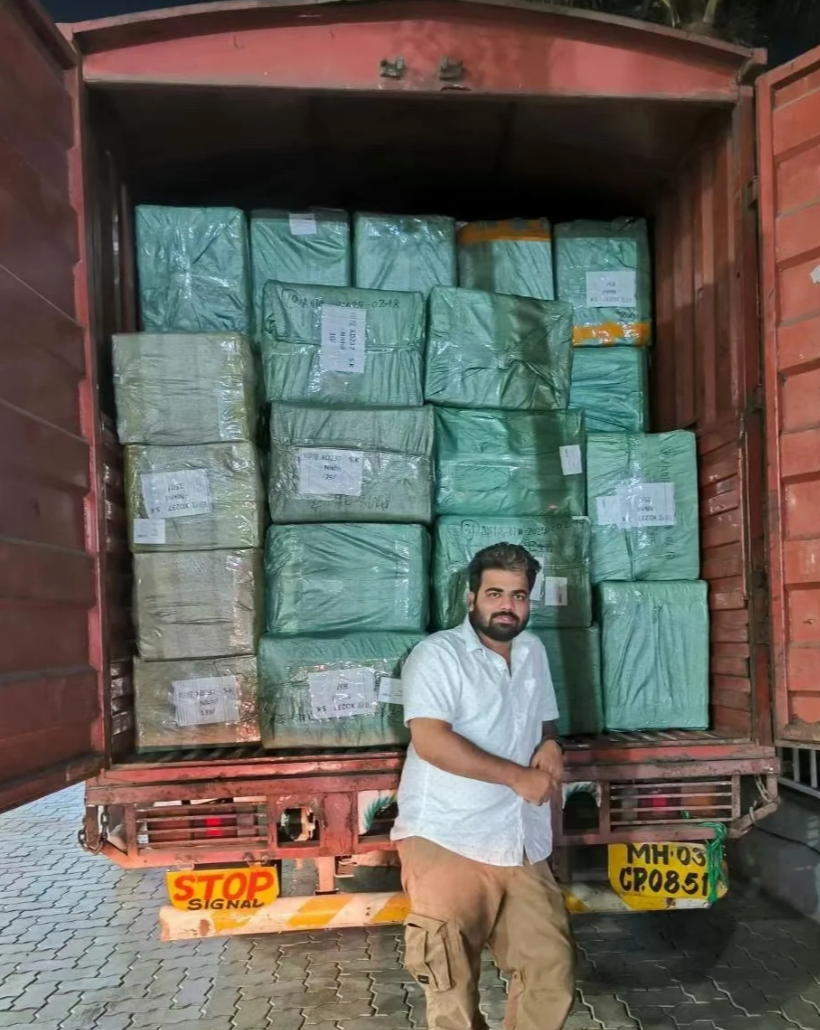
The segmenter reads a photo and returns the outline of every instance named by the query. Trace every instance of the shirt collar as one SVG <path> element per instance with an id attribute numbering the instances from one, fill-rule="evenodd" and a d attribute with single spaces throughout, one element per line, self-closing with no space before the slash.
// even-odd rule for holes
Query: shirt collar
<path id="1" fill-rule="evenodd" d="M 480 641 L 467 615 L 461 625 L 460 630 L 463 639 L 468 651 L 483 650 L 490 650 Z M 512 641 L 512 651 L 513 655 L 521 651 L 525 648 L 527 641 L 524 634 L 520 634 Z"/>

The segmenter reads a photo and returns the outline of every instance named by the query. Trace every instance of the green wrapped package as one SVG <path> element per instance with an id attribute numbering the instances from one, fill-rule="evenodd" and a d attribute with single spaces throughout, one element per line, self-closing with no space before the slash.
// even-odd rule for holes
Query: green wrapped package
<path id="1" fill-rule="evenodd" d="M 572 357 L 572 311 L 569 305 L 558 302 L 493 294 L 484 291 L 447 287 L 434 287 L 430 294 L 429 307 L 425 399 L 436 404 L 468 408 L 490 408 L 506 410 L 564 410 L 568 406 Z"/>
<path id="2" fill-rule="evenodd" d="M 466 596 L 468 588 L 467 566 L 475 554 L 483 548 L 502 542 L 518 544 L 526 548 L 542 566 L 531 595 L 529 628 L 560 626 L 589 626 L 592 620 L 589 575 L 590 528 L 588 518 L 553 516 L 542 518 L 471 518 L 451 516 L 438 519 L 435 528 L 432 584 L 435 626 L 444 630 L 462 622 L 466 614 Z"/>
<path id="3" fill-rule="evenodd" d="M 241 442 L 170 447 L 132 445 L 125 447 L 125 484 L 130 546 L 134 552 L 215 550 L 230 548 L 257 548 L 263 545 L 265 500 L 257 449 L 252 443 Z"/>
<path id="4" fill-rule="evenodd" d="M 375 632 L 328 637 L 262 638 L 259 650 L 260 720 L 263 745 L 267 748 L 356 748 L 408 743 L 409 735 L 404 725 L 400 676 L 402 664 L 423 635 Z"/>
<path id="5" fill-rule="evenodd" d="M 271 416 L 271 440 L 269 502 L 273 523 L 329 522 L 394 522 L 429 523 L 432 518 L 432 475 L 433 417 L 431 408 L 333 408 L 306 406 L 273 405 Z"/>
<path id="6" fill-rule="evenodd" d="M 569 403 L 570 409 L 583 409 L 587 433 L 627 432 L 642 433 L 648 428 L 647 352 L 643 349 L 630 347 L 612 347 L 608 348 L 577 348 L 573 354 Z"/>
<path id="7" fill-rule="evenodd" d="M 690 582 L 604 583 L 599 589 L 602 636 L 603 694 L 606 729 L 613 730 L 708 729 L 709 649 L 708 583 L 701 581 Z"/>
<path id="8" fill-rule="evenodd" d="M 426 297 L 434 285 L 456 286 L 457 282 L 457 268 L 454 219 L 448 217 L 434 216 L 421 217 L 356 213 L 354 220 L 354 248 L 355 285 L 360 288 L 420 292 Z"/>
<path id="9" fill-rule="evenodd" d="M 547 300 L 555 299 L 551 226 L 546 218 L 471 222 L 460 227 L 457 233 L 459 285 L 466 288 Z"/>
<path id="10" fill-rule="evenodd" d="M 267 632 L 284 636 L 362 632 L 424 632 L 428 622 L 429 531 L 423 526 L 367 523 L 339 523 L 272 526 L 268 531 L 265 560 Z"/>
<path id="11" fill-rule="evenodd" d="M 116 399 L 119 441 L 123 444 L 135 443 L 165 445 L 177 445 L 253 439 L 256 429 L 256 379 L 252 352 L 245 337 L 238 334 L 166 334 L 137 333 L 113 335 L 113 374 Z"/>
<path id="12" fill-rule="evenodd" d="M 153 661 L 254 654 L 263 622 L 263 567 L 261 550 L 230 550 L 138 554 L 134 556 L 134 614 L 139 654 L 145 661 Z"/>
<path id="13" fill-rule="evenodd" d="M 651 259 L 646 222 L 642 219 L 621 218 L 612 222 L 578 221 L 555 226 L 555 254 L 557 298 L 572 304 L 574 311 L 573 343 L 577 346 L 604 346 L 619 345 L 648 346 L 652 341 L 652 292 Z"/>
<path id="14" fill-rule="evenodd" d="M 251 655 L 247 656 L 164 662 L 134 661 L 134 701 L 137 751 L 149 751 L 260 743 L 257 703 L 257 658 Z"/>
<path id="15" fill-rule="evenodd" d="M 693 433 L 681 430 L 660 434 L 589 434 L 587 441 L 588 504 L 592 526 L 591 579 L 594 584 L 612 580 L 678 580 L 697 579 L 699 574 L 698 482 L 695 437 Z"/>
<path id="16" fill-rule="evenodd" d="M 269 282 L 265 288 L 262 354 L 267 398 L 272 401 L 389 407 L 419 406 L 423 403 L 422 380 L 425 320 L 425 306 L 422 294 L 319 286 L 298 286 Z"/>
<path id="17" fill-rule="evenodd" d="M 230 332 L 249 334 L 251 329 L 251 289 L 250 256 L 246 218 L 242 211 L 232 208 L 191 208 L 142 205 L 136 208 L 136 239 L 141 325 L 146 332 L 189 332 L 193 333 Z"/>
<path id="18" fill-rule="evenodd" d="M 436 514 L 441 515 L 463 515 L 508 517 L 541 516 L 554 514 L 585 515 L 585 483 L 583 471 L 584 431 L 582 412 L 510 412 L 486 410 L 473 411 L 436 407 Z"/>
<path id="19" fill-rule="evenodd" d="M 558 729 L 559 735 L 596 734 L 603 731 L 604 723 L 601 672 L 600 628 L 597 624 L 583 628 L 568 628 L 537 630 L 536 634 L 545 646 L 559 710 Z"/>
<path id="20" fill-rule="evenodd" d="M 305 213 L 294 213 L 278 210 L 255 210 L 250 214 L 250 236 L 255 324 L 259 333 L 263 318 L 262 304 L 264 287 L 268 281 L 344 287 L 352 283 L 351 252 L 349 217 L 343 210 L 314 209 Z"/>

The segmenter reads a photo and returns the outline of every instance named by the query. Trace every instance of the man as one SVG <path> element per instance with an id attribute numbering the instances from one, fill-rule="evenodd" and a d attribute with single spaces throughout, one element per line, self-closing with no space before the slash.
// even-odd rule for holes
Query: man
<path id="1" fill-rule="evenodd" d="M 402 671 L 405 717 L 412 739 L 398 794 L 399 813 L 393 832 L 401 859 L 404 890 L 409 895 L 411 910 L 406 922 L 406 966 L 426 991 L 428 1030 L 487 1030 L 478 1008 L 482 951 L 488 943 L 501 970 L 512 975 L 505 1030 L 560 1030 L 574 1001 L 573 950 L 565 904 L 547 862 L 552 847 L 549 799 L 561 782 L 562 754 L 553 723 L 558 714 L 546 653 L 539 639 L 524 631 L 529 617 L 529 598 L 540 566 L 523 547 L 501 543 L 478 552 L 469 565 L 468 617 L 460 627 L 432 635 L 415 648 Z"/>

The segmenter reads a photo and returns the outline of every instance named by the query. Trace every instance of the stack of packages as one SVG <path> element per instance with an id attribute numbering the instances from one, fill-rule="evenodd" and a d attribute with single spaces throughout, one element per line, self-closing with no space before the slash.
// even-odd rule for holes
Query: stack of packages
<path id="1" fill-rule="evenodd" d="M 572 310 L 569 304 L 553 301 L 552 250 L 548 223 L 541 220 L 534 222 L 470 223 L 459 232 L 460 288 L 435 287 L 429 301 L 425 399 L 436 406 L 436 522 L 433 574 L 434 620 L 439 629 L 457 625 L 466 615 L 467 565 L 478 549 L 502 541 L 521 543 L 538 559 L 543 568 L 532 590 L 530 627 L 546 644 L 562 717 L 560 728 L 563 733 L 593 733 L 602 729 L 598 629 L 592 623 L 589 571 L 590 527 L 585 515 L 584 425 L 581 411 L 568 411 L 572 354 Z"/>
<path id="2" fill-rule="evenodd" d="M 247 233 L 244 215 L 231 209 L 137 208 L 137 248 L 143 333 L 116 336 L 112 342 L 119 439 L 125 446 L 125 485 L 130 544 L 134 557 L 134 609 L 139 657 L 135 662 L 134 686 L 138 749 L 146 750 L 258 742 L 256 649 L 262 605 L 262 555 L 265 509 L 259 457 L 253 441 L 256 428 L 255 377 L 252 353 L 245 333 L 250 325 L 250 286 Z"/>
<path id="3" fill-rule="evenodd" d="M 699 580 L 697 467 L 694 434 L 682 431 L 647 435 L 646 347 L 651 343 L 651 304 L 650 259 L 646 227 L 642 221 L 620 220 L 613 223 L 577 222 L 557 226 L 555 249 L 557 296 L 573 306 L 575 349 L 569 405 L 584 411 L 587 429 L 587 495 L 592 529 L 591 580 L 597 587 L 602 629 L 604 723 L 611 731 L 708 727 L 708 630 L 707 585 Z"/>
<path id="4" fill-rule="evenodd" d="M 322 248 L 320 254 L 298 245 L 317 241 L 323 225 L 317 218 L 317 232 L 271 235 L 264 268 L 255 266 L 254 281 L 267 277 L 261 291 L 261 348 L 266 398 L 271 403 L 269 497 L 272 522 L 266 545 L 267 632 L 260 645 L 261 732 L 264 746 L 277 748 L 382 746 L 407 742 L 399 678 L 403 661 L 425 632 L 428 624 L 429 524 L 432 517 L 433 412 L 423 405 L 422 380 L 426 290 L 455 276 L 454 224 L 448 219 L 394 218 L 360 215 L 356 217 L 353 257 L 357 287 L 348 286 L 350 261 L 347 247 Z M 276 275 L 287 265 L 287 282 Z"/>

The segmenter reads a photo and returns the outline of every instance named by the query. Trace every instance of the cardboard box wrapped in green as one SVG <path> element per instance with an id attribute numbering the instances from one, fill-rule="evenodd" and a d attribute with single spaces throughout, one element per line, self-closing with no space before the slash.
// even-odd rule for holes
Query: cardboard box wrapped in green
<path id="1" fill-rule="evenodd" d="M 251 744 L 260 742 L 257 705 L 258 681 L 256 655 L 234 657 L 148 662 L 136 659 L 134 663 L 134 697 L 137 751 L 146 751 Z"/>
<path id="2" fill-rule="evenodd" d="M 267 399 L 276 402 L 315 403 L 326 405 L 357 405 L 381 407 L 411 407 L 423 404 L 422 374 L 424 349 L 425 307 L 422 294 L 321 286 L 303 286 L 269 282 L 265 288 L 262 357 Z"/>
<path id="3" fill-rule="evenodd" d="M 267 632 L 276 635 L 302 635 L 381 631 L 390 632 L 425 632 L 428 622 L 430 532 L 423 526 L 368 523 L 334 523 L 271 526 L 267 537 L 265 561 Z"/>
<path id="4" fill-rule="evenodd" d="M 130 545 L 133 551 L 186 551 L 261 547 L 264 539 L 265 499 L 257 448 L 250 442 L 169 447 L 131 445 L 125 448 L 125 483 Z"/>
<path id="5" fill-rule="evenodd" d="M 605 583 L 599 587 L 602 635 L 603 698 L 606 728 L 610 730 L 708 729 L 709 669 L 709 620 L 707 602 L 708 584 L 702 581 L 683 582 Z"/>
<path id="6" fill-rule="evenodd" d="M 577 348 L 573 355 L 569 399 L 569 408 L 583 410 L 587 433 L 622 432 L 642 433 L 648 429 L 648 395 L 647 352 L 644 348 L 619 347 Z"/>
<path id="7" fill-rule="evenodd" d="M 426 298 L 431 288 L 436 285 L 456 286 L 457 282 L 457 268 L 454 219 L 448 217 L 434 216 L 406 216 L 358 213 L 354 217 L 354 274 L 356 287 L 372 289 L 421 292 Z"/>
<path id="8" fill-rule="evenodd" d="M 246 216 L 236 208 L 169 207 L 141 205 L 136 208 L 135 227 L 141 325 L 146 332 L 239 333 L 249 335 L 252 329 L 250 252 Z"/>
<path id="9" fill-rule="evenodd" d="M 473 410 L 438 407 L 436 411 L 436 514 L 441 515 L 463 515 L 511 517 L 585 514 L 584 429 L 582 412 L 540 412 Z"/>
<path id="10" fill-rule="evenodd" d="M 604 725 L 601 672 L 600 626 L 593 625 L 583 628 L 567 628 L 534 630 L 545 646 L 559 710 L 558 731 L 560 735 L 595 734 L 603 731 Z"/>
<path id="11" fill-rule="evenodd" d="M 367 633 L 328 637 L 262 638 L 259 649 L 260 723 L 263 745 L 268 748 L 356 748 L 408 743 L 409 735 L 404 723 L 400 675 L 403 662 L 423 636 L 419 634 Z"/>
<path id="12" fill-rule="evenodd" d="M 456 407 L 512 410 L 563 410 L 569 404 L 572 355 L 572 310 L 568 304 L 450 287 L 434 287 L 430 294 L 426 366 L 425 399 L 431 403 Z"/>
<path id="13" fill-rule="evenodd" d="M 557 516 L 521 518 L 498 518 L 449 516 L 438 519 L 435 526 L 432 584 L 435 626 L 448 629 L 462 621 L 466 615 L 467 567 L 473 556 L 481 549 L 502 542 L 518 544 L 526 548 L 543 566 L 531 594 L 530 629 L 557 626 L 589 626 L 592 620 L 589 569 L 590 528 L 588 519 Z"/>
<path id="14" fill-rule="evenodd" d="M 460 227 L 457 234 L 459 285 L 466 288 L 545 300 L 555 299 L 551 226 L 546 218 L 471 222 Z"/>
<path id="15" fill-rule="evenodd" d="M 432 473 L 433 421 L 432 408 L 338 408 L 273 404 L 271 415 L 271 439 L 269 503 L 273 523 L 324 522 L 391 522 L 430 523 L 432 516 Z"/>
<path id="16" fill-rule="evenodd" d="M 121 444 L 138 443 L 162 446 L 252 440 L 256 430 L 256 377 L 251 349 L 245 337 L 239 334 L 171 334 L 136 333 L 113 335 L 113 375 L 116 399 L 118 437 Z"/>
<path id="17" fill-rule="evenodd" d="M 573 341 L 576 346 L 649 345 L 652 341 L 652 292 L 651 259 L 646 222 L 642 219 L 621 218 L 612 222 L 576 221 L 555 226 L 556 298 L 571 303 L 574 311 Z"/>
<path id="18" fill-rule="evenodd" d="M 697 579 L 699 571 L 698 483 L 695 436 L 691 432 L 681 430 L 660 434 L 588 434 L 587 441 L 588 504 L 592 527 L 591 579 L 593 583 L 615 580 L 676 580 Z"/>

